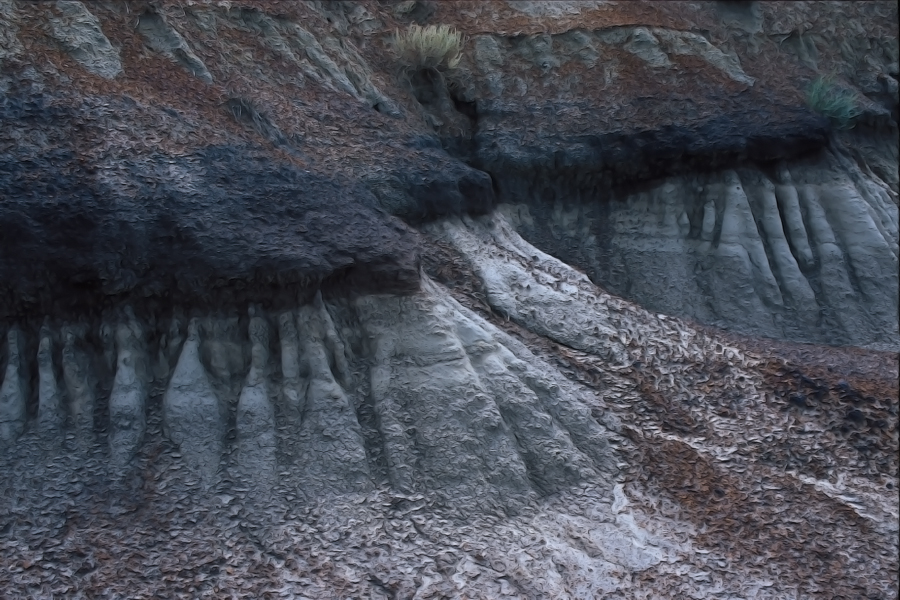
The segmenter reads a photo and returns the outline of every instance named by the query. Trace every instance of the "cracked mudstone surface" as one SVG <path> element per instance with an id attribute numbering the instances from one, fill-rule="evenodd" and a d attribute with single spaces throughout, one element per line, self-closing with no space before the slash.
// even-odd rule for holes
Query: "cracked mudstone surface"
<path id="1" fill-rule="evenodd" d="M 892 598 L 898 591 L 898 354 L 897 3 L 397 1 L 0 2 L 0 596 L 18 598 Z M 466 35 L 459 70 L 440 74 L 400 70 L 390 51 L 390 34 L 412 23 L 453 25 Z M 839 131 L 802 101 L 804 85 L 823 73 L 857 94 L 862 113 L 851 130 Z"/>

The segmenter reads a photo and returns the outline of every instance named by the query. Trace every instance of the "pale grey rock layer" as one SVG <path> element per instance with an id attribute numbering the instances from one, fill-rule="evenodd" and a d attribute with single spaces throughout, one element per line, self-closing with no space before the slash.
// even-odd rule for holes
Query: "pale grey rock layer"
<path id="1" fill-rule="evenodd" d="M 295 452 L 300 469 L 300 487 L 307 497 L 371 490 L 373 486 L 362 433 L 353 405 L 347 391 L 341 382 L 346 384 L 347 370 L 343 344 L 338 339 L 333 322 L 319 294 L 312 304 L 300 307 L 296 315 L 300 337 L 300 371 L 307 382 Z"/>
<path id="2" fill-rule="evenodd" d="M 65 421 L 65 400 L 54 370 L 52 346 L 52 333 L 46 324 L 41 327 L 39 347 L 37 356 L 38 370 L 39 402 L 38 423 L 39 429 L 57 433 L 63 426 Z"/>
<path id="3" fill-rule="evenodd" d="M 116 329 L 116 345 L 118 351 L 114 382 L 109 400 L 109 415 L 110 425 L 109 440 L 111 460 L 114 466 L 121 467 L 128 463 L 134 456 L 142 442 L 146 427 L 146 403 L 148 392 L 147 360 L 142 328 L 134 316 L 129 310 L 128 321 L 119 324 Z"/>
<path id="4" fill-rule="evenodd" d="M 206 371 L 200 360 L 199 322 L 193 318 L 188 327 L 188 335 L 163 400 L 163 411 L 166 434 L 179 448 L 187 463 L 196 473 L 205 486 L 209 486 L 216 476 L 222 455 L 226 428 L 224 407 L 213 390 Z"/>
<path id="5" fill-rule="evenodd" d="M 454 299 L 446 289 L 423 276 L 421 291 L 410 296 L 372 295 L 330 300 L 318 295 L 292 310 L 271 313 L 253 305 L 245 316 L 213 314 L 186 319 L 181 311 L 163 318 L 125 309 L 95 325 L 42 326 L 34 353 L 26 352 L 21 328 L 10 329 L 0 415 L 8 465 L 40 455 L 49 458 L 36 472 L 4 479 L 4 494 L 41 499 L 28 486 L 63 489 L 69 498 L 58 510 L 77 510 L 86 484 L 105 490 L 91 469 L 105 459 L 125 486 L 129 470 L 149 485 L 156 502 L 181 502 L 168 508 L 173 544 L 182 529 L 192 532 L 183 544 L 199 543 L 229 566 L 239 557 L 233 531 L 245 531 L 271 558 L 265 585 L 303 597 L 336 597 L 334 580 L 313 573 L 323 560 L 339 566 L 345 592 L 379 599 L 386 585 L 403 597 L 593 598 L 662 593 L 702 596 L 740 588 L 747 598 L 779 598 L 797 595 L 796 582 L 778 578 L 773 570 L 728 562 L 723 555 L 694 553 L 692 542 L 697 533 L 690 524 L 648 509 L 659 501 L 624 486 L 631 466 L 619 451 L 628 435 L 689 445 L 697 455 L 729 469 L 745 469 L 743 454 L 759 455 L 774 441 L 746 433 L 749 414 L 759 430 L 784 432 L 789 415 L 761 408 L 769 393 L 757 369 L 759 360 L 674 318 L 657 315 L 597 288 L 585 275 L 528 244 L 501 213 L 489 217 L 456 219 L 429 225 L 428 233 L 453 246 L 481 280 L 492 311 L 595 362 L 606 391 L 601 394 L 568 378 L 552 363 Z M 795 472 L 779 475 L 860 516 L 879 540 L 896 538 L 896 499 L 851 476 L 820 481 Z M 640 419 L 647 402 L 630 379 L 616 375 L 641 363 L 652 376 L 655 391 L 683 401 L 708 432 L 683 439 Z M 695 368 L 711 363 L 726 365 L 723 385 L 734 392 L 742 418 L 721 418 L 714 402 L 692 402 L 704 389 Z M 63 456 L 31 448 L 61 412 L 69 418 L 63 429 L 76 439 L 74 450 Z M 37 420 L 26 419 L 23 376 L 37 362 Z M 90 417 L 108 402 L 109 427 L 99 429 Z M 257 583 L 260 578 L 236 563 L 236 577 Z M 108 365 L 112 365 L 109 397 L 100 380 Z M 872 572 L 897 562 L 888 551 Z M 734 200 L 737 228 L 741 227 L 740 198 Z M 59 355 L 52 350 L 57 334 L 64 341 Z M 62 379 L 52 367 L 57 356 L 62 364 Z M 90 443 L 105 432 L 107 444 Z M 840 472 L 844 456 L 830 467 Z"/>
<path id="6" fill-rule="evenodd" d="M 43 325 L 36 357 L 39 388 L 36 427 L 39 431 L 71 430 L 86 448 L 104 431 L 112 472 L 122 474 L 144 442 L 151 389 L 161 396 L 162 427 L 191 477 L 204 489 L 212 489 L 230 469 L 263 493 L 273 488 L 278 472 L 309 502 L 333 495 L 370 492 L 384 483 L 404 493 L 432 493 L 460 507 L 515 511 L 535 499 L 590 480 L 610 485 L 617 468 L 608 440 L 609 432 L 596 422 L 580 393 L 522 346 L 452 300 L 426 278 L 421 292 L 413 296 L 369 296 L 326 303 L 320 294 L 294 310 L 271 315 L 251 306 L 249 321 L 221 315 L 190 319 L 182 344 L 183 318 L 176 314 L 157 340 L 146 340 L 147 324 L 126 307 L 117 318 L 103 321 L 95 338 L 82 326 L 63 327 L 62 381 L 53 366 L 52 327 Z M 20 330 L 9 330 L 6 373 L 0 395 L 0 422 L 5 443 L 14 444 L 27 427 L 29 359 L 24 357 Z M 363 403 L 373 409 L 367 432 L 359 420 Z M 101 386 L 97 376 L 110 369 L 111 389 Z M 269 337 L 274 321 L 282 338 L 276 343 Z M 95 422 L 105 412 L 97 403 L 105 403 L 108 425 Z M 272 348 L 280 348 L 280 357 L 272 358 Z M 151 346 L 159 347 L 151 362 Z"/>
<path id="7" fill-rule="evenodd" d="M 26 404 L 28 396 L 26 368 L 23 364 L 21 334 L 17 328 L 12 328 L 7 334 L 7 358 L 6 371 L 0 391 L 0 441 L 7 443 L 12 442 L 20 436 L 25 429 L 26 419 Z"/>
<path id="8" fill-rule="evenodd" d="M 91 368 L 91 358 L 80 346 L 79 341 L 83 334 L 83 328 L 74 326 L 64 326 L 62 330 L 62 336 L 65 341 L 62 356 L 63 377 L 70 402 L 68 414 L 75 434 L 83 444 L 88 444 L 93 440 L 94 428 L 94 413 L 96 401 L 96 392 L 95 388 L 96 380 Z"/>
<path id="9" fill-rule="evenodd" d="M 501 181 L 503 198 L 520 203 L 502 208 L 522 234 L 533 243 L 570 264 L 583 268 L 594 282 L 652 309 L 751 334 L 806 341 L 898 348 L 898 207 L 895 193 L 874 174 L 865 172 L 837 150 L 821 161 L 783 164 L 771 173 L 751 167 L 708 174 L 673 177 L 623 197 L 609 198 L 601 191 L 568 190 L 565 185 L 530 188 L 529 182 Z"/>

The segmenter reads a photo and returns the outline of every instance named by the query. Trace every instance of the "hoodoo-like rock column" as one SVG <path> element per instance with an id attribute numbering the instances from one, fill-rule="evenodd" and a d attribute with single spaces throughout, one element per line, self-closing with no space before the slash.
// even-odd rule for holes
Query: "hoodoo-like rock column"
<path id="1" fill-rule="evenodd" d="M 275 413 L 270 396 L 269 367 L 269 326 L 265 319 L 258 314 L 255 308 L 251 307 L 249 311 L 250 317 L 249 332 L 251 347 L 251 366 L 237 404 L 236 422 L 239 466 L 254 488 L 264 494 L 268 493 L 274 483 L 276 463 Z"/>
<path id="2" fill-rule="evenodd" d="M 149 371 L 142 329 L 130 308 L 126 314 L 127 321 L 117 324 L 116 332 L 117 359 L 115 377 L 109 401 L 110 426 L 109 431 L 109 444 L 111 461 L 114 467 L 123 467 L 133 458 L 143 440 L 146 427 L 146 407 Z"/>
<path id="3" fill-rule="evenodd" d="M 62 362 L 64 378 L 70 401 L 71 418 L 76 437 L 82 447 L 90 446 L 94 439 L 94 415 L 96 395 L 95 386 L 96 382 L 90 364 L 90 358 L 79 346 L 79 341 L 81 337 L 81 327 L 67 326 L 62 328 L 65 341 L 62 356 Z"/>
<path id="4" fill-rule="evenodd" d="M 22 351 L 21 333 L 15 326 L 7 334 L 7 351 L 8 355 L 6 371 L 0 391 L 0 443 L 8 444 L 14 442 L 24 431 L 26 423 L 26 402 L 28 397 L 27 378 Z"/>
<path id="5" fill-rule="evenodd" d="M 42 432 L 59 434 L 66 420 L 64 397 L 57 380 L 53 362 L 53 352 L 52 333 L 46 322 L 40 329 L 40 338 L 37 357 L 38 367 L 38 397 L 39 401 L 38 412 L 38 426 Z"/>
<path id="6" fill-rule="evenodd" d="M 200 478 L 204 486 L 210 486 L 215 480 L 223 453 L 226 427 L 225 410 L 215 393 L 200 358 L 200 342 L 199 321 L 195 318 L 190 321 L 187 337 L 163 400 L 163 411 L 164 427 L 168 436 L 180 449 L 184 459 Z"/>
<path id="7" fill-rule="evenodd" d="M 304 407 L 304 405 L 308 381 L 300 376 L 299 340 L 294 313 L 289 310 L 278 315 L 280 349 L 281 353 L 282 391 L 286 411 L 298 420 Z"/>
<path id="8" fill-rule="evenodd" d="M 317 294 L 313 301 L 300 307 L 297 312 L 300 354 L 300 376 L 308 381 L 297 442 L 296 465 L 302 474 L 304 489 L 299 491 L 310 498 L 325 494 L 369 491 L 373 484 L 368 464 L 363 437 L 354 407 L 341 383 L 347 382 L 347 368 L 343 345 L 322 299 L 321 294 Z"/>

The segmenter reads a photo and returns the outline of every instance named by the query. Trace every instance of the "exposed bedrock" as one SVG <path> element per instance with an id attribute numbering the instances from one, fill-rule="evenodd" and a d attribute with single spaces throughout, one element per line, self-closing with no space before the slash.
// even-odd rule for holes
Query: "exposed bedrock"
<path id="1" fill-rule="evenodd" d="M 113 465 L 120 468 L 130 461 L 141 445 L 146 428 L 146 405 L 150 375 L 142 327 L 138 322 L 132 310 L 128 309 L 126 313 L 127 321 L 117 324 L 115 335 L 118 354 L 116 364 L 115 378 L 109 400 L 109 434 L 110 458 Z"/>
<path id="2" fill-rule="evenodd" d="M 122 303 L 123 298 L 182 297 L 186 302 L 217 307 L 236 298 L 246 301 L 296 295 L 296 290 L 319 281 L 363 289 L 406 292 L 417 287 L 418 243 L 414 232 L 379 208 L 377 198 L 359 186 L 333 180 L 261 156 L 255 161 L 249 148 L 210 148 L 190 157 L 149 157 L 100 165 L 95 171 L 71 176 L 61 174 L 75 168 L 78 158 L 66 151 L 56 158 L 44 153 L 28 162 L 6 154 L 0 157 L 6 175 L 0 181 L 4 202 L 0 220 L 5 239 L 0 261 L 3 283 L 0 292 L 0 313 L 7 315 L 41 312 L 64 316 Z M 45 173 L 35 181 L 35 170 Z"/>
<path id="3" fill-rule="evenodd" d="M 251 548 L 283 558 L 269 565 L 277 589 L 317 590 L 313 597 L 335 597 L 333 580 L 294 581 L 319 565 L 312 551 L 341 568 L 361 598 L 385 582 L 406 594 L 420 588 L 439 597 L 474 589 L 485 597 L 590 597 L 653 585 L 635 578 L 654 577 L 694 593 L 753 585 L 777 598 L 818 585 L 825 567 L 842 577 L 850 568 L 866 574 L 866 582 L 842 583 L 846 589 L 876 592 L 891 587 L 896 564 L 896 495 L 883 486 L 897 473 L 893 447 L 896 418 L 882 397 L 861 398 L 843 381 L 832 388 L 852 397 L 832 410 L 793 407 L 766 379 L 769 362 L 678 319 L 655 314 L 594 285 L 587 276 L 523 240 L 504 214 L 432 222 L 423 234 L 455 252 L 455 260 L 477 280 L 488 308 L 470 308 L 472 299 L 423 276 L 415 294 L 363 294 L 349 298 L 311 290 L 284 311 L 253 304 L 240 311 L 183 308 L 160 313 L 140 304 L 70 323 L 23 321 L 5 331 L 0 489 L 12 502 L 2 514 L 15 538 L 5 555 L 18 562 L 22 543 L 37 544 L 77 520 L 79 536 L 99 521 L 135 523 L 129 539 L 145 555 L 158 535 L 160 548 L 203 546 L 205 555 L 247 561 L 233 549 Z M 847 559 L 808 552 L 811 543 L 849 548 Z M 797 584 L 772 574 L 816 560 Z M 787 549 L 774 559 L 757 546 L 771 546 L 772 535 Z M 188 553 L 167 568 L 195 568 Z M 673 497 L 692 510 L 670 511 Z M 760 563 L 727 558 L 733 550 Z M 657 481 L 679 490 L 671 499 Z M 799 426 L 823 435 L 797 436 Z M 767 523 L 735 530 L 737 522 Z M 44 445 L 47 433 L 60 441 Z"/>
<path id="4" fill-rule="evenodd" d="M 453 300 L 439 286 L 425 279 L 419 292 L 410 296 L 372 295 L 326 301 L 319 292 L 292 310 L 272 313 L 251 305 L 248 319 L 222 313 L 185 319 L 179 310 L 163 318 L 127 307 L 98 321 L 56 328 L 44 323 L 35 357 L 27 356 L 20 328 L 10 328 L 1 406 L 3 443 L 14 444 L 30 431 L 51 432 L 61 440 L 71 433 L 85 450 L 105 440 L 99 449 L 116 477 L 127 476 L 145 444 L 158 442 L 158 422 L 190 481 L 208 491 L 227 488 L 232 478 L 250 486 L 259 500 L 280 492 L 312 502 L 335 495 L 369 492 L 386 485 L 402 494 L 427 494 L 458 509 L 515 512 L 540 497 L 586 483 L 610 489 L 618 468 L 607 430 L 590 411 L 587 392 L 570 383 L 521 344 Z M 29 396 L 27 375 L 34 366 L 38 370 L 39 393 Z M 65 341 L 61 354 L 54 354 L 51 343 L 57 330 Z M 62 369 L 54 369 L 54 357 L 62 356 Z"/>
<path id="5" fill-rule="evenodd" d="M 595 283 L 653 309 L 740 332 L 787 339 L 891 348 L 900 348 L 897 320 L 898 219 L 895 96 L 876 102 L 857 97 L 862 116 L 852 133 L 835 131 L 826 119 L 777 86 L 762 89 L 756 77 L 771 75 L 758 60 L 759 47 L 739 55 L 696 34 L 664 28 L 623 26 L 515 36 L 477 35 L 453 85 L 420 74 L 411 80 L 412 90 L 448 152 L 491 174 L 498 201 L 528 241 L 588 273 Z M 888 82 L 897 43 L 889 38 L 871 65 Z M 648 79 L 666 88 L 666 94 L 650 93 L 636 83 Z"/>
<path id="6" fill-rule="evenodd" d="M 276 450 L 275 415 L 269 356 L 269 325 L 264 317 L 257 316 L 257 309 L 250 308 L 249 336 L 251 360 L 250 369 L 237 403 L 235 428 L 237 441 L 238 465 L 247 481 L 264 494 L 273 487 L 276 475 Z"/>
<path id="7" fill-rule="evenodd" d="M 300 355 L 299 372 L 306 382 L 305 395 L 298 421 L 293 419 L 293 426 L 298 428 L 294 455 L 299 471 L 300 491 L 310 499 L 320 495 L 370 490 L 373 486 L 362 433 L 354 405 L 347 389 L 349 376 L 344 347 L 320 294 L 316 294 L 312 303 L 298 308 L 295 316 L 298 326 Z"/>
<path id="8" fill-rule="evenodd" d="M 39 391 L 38 396 L 38 427 L 42 430 L 57 434 L 65 423 L 66 416 L 65 407 L 65 398 L 54 369 L 52 332 L 46 323 L 41 328 L 38 355 L 37 353 Z"/>
<path id="9" fill-rule="evenodd" d="M 192 319 L 188 327 L 188 334 L 163 400 L 163 421 L 167 437 L 178 446 L 186 462 L 195 472 L 206 487 L 210 486 L 217 474 L 222 455 L 226 428 L 226 408 L 214 392 L 208 375 L 200 359 L 200 335 L 198 319 Z"/>
<path id="10" fill-rule="evenodd" d="M 759 335 L 897 348 L 897 3 L 512 1 L 190 2 L 175 0 L 104 2 L 0 0 L 0 589 L 24 597 L 483 598 L 895 598 L 898 544 L 896 354 L 744 338 L 693 324 L 679 316 Z M 390 38 L 413 22 L 457 27 L 464 39 L 458 70 L 403 70 Z M 803 102 L 805 85 L 828 72 L 858 97 L 863 114 L 853 130 L 838 132 Z"/>
<path id="11" fill-rule="evenodd" d="M 819 166 L 799 158 L 835 141 L 827 119 L 804 106 L 802 89 L 838 45 L 779 28 L 804 22 L 808 9 L 856 30 L 869 22 L 879 33 L 890 4 L 864 9 L 772 4 L 736 21 L 743 34 L 725 33 L 740 9 L 693 4 L 676 20 L 666 4 L 646 5 L 648 12 L 610 21 L 587 4 L 545 9 L 582 17 L 563 25 L 500 26 L 472 31 L 456 71 L 442 75 L 420 71 L 401 78 L 385 70 L 391 19 L 415 18 L 410 4 L 387 20 L 361 5 L 350 16 L 314 3 L 271 14 L 268 6 L 198 6 L 186 11 L 156 4 L 136 6 L 72 2 L 5 3 L 0 143 L 0 226 L 6 242 L 0 250 L 0 318 L 78 315 L 154 298 L 167 305 L 244 310 L 249 301 L 286 311 L 301 290 L 340 287 L 359 293 L 408 293 L 417 289 L 420 245 L 411 224 L 457 214 L 487 214 L 499 202 L 526 203 L 539 228 L 523 224 L 520 231 L 542 248 L 585 269 L 597 283 L 651 307 L 741 331 L 840 343 L 887 343 L 896 338 L 895 300 L 884 299 L 893 266 L 881 239 L 896 257 L 896 195 L 896 139 L 896 37 L 881 33 L 840 46 L 842 72 L 868 96 L 858 98 L 865 117 L 854 131 L 840 134 L 854 157 L 821 158 Z M 500 21 L 536 18 L 546 10 L 502 3 Z M 609 184 L 643 185 L 641 193 L 612 194 Z M 757 176 L 752 165 L 774 161 L 789 165 Z M 43 22 L 48 37 L 19 25 Z M 661 199 L 670 183 L 684 199 Z M 20 43 L 31 36 L 37 50 L 26 55 Z M 451 22 L 475 17 L 440 12 Z M 761 26 L 785 18 L 772 33 Z M 828 192 L 828 177 L 844 181 Z"/>
<path id="12" fill-rule="evenodd" d="M 67 326 L 61 329 L 64 345 L 61 358 L 63 376 L 69 401 L 68 413 L 72 429 L 81 447 L 90 446 L 94 440 L 94 415 L 97 402 L 97 377 L 92 358 L 96 351 L 85 343 L 83 326 Z"/>
<path id="13" fill-rule="evenodd" d="M 373 340 L 374 365 L 371 371 L 371 386 L 376 413 L 382 427 L 389 475 L 394 486 L 411 491 L 444 488 L 448 495 L 491 504 L 496 496 L 507 499 L 509 509 L 525 501 L 536 491 L 544 495 L 574 482 L 595 479 L 597 471 L 609 467 L 604 433 L 568 388 L 544 374 L 526 350 L 514 346 L 505 336 L 452 301 L 443 300 L 435 285 L 426 282 L 425 295 L 406 298 L 368 298 L 357 301 L 358 313 Z"/>
<path id="14" fill-rule="evenodd" d="M 23 363 L 23 351 L 20 332 L 16 327 L 7 332 L 7 357 L 5 374 L 0 391 L 0 440 L 5 443 L 10 443 L 20 436 L 25 427 L 26 417 L 26 402 L 28 397 L 27 376 L 26 367 Z"/>
<path id="15" fill-rule="evenodd" d="M 499 198 L 508 203 L 501 209 L 528 240 L 567 263 L 581 267 L 597 284 L 653 309 L 750 334 L 828 343 L 898 347 L 898 206 L 895 192 L 871 171 L 865 172 L 838 148 L 809 157 L 763 168 L 754 166 L 670 177 L 617 193 L 598 187 L 581 188 L 578 181 L 498 177 Z"/>
<path id="16" fill-rule="evenodd" d="M 588 482 L 606 486 L 615 481 L 617 462 L 596 393 L 572 382 L 523 344 L 453 299 L 443 287 L 424 276 L 419 291 L 410 295 L 367 295 L 327 298 L 320 292 L 303 295 L 291 310 L 269 311 L 253 304 L 244 316 L 220 312 L 186 318 L 180 309 L 164 315 L 127 307 L 96 320 L 54 326 L 49 320 L 32 332 L 23 325 L 9 328 L 2 393 L 3 439 L 9 445 L 33 431 L 73 435 L 83 448 L 101 442 L 114 473 L 127 474 L 149 438 L 159 437 L 158 422 L 190 476 L 206 490 L 223 489 L 232 478 L 249 483 L 260 497 L 276 492 L 313 501 L 336 495 L 368 492 L 386 486 L 402 494 L 428 494 L 459 507 L 515 512 L 533 500 Z M 426 233 L 455 247 L 479 279 L 493 311 L 533 332 L 600 361 L 614 371 L 666 362 L 667 373 L 680 372 L 705 358 L 747 361 L 739 354 L 675 321 L 662 319 L 598 289 L 586 276 L 521 239 L 508 216 L 446 220 L 426 226 Z M 767 260 L 761 239 L 745 241 L 754 217 L 736 172 L 716 184 L 724 197 L 720 226 L 709 226 L 716 212 L 700 206 L 698 228 L 730 240 L 724 263 L 750 268 Z M 768 270 L 762 290 L 781 301 L 808 298 L 808 287 L 786 288 Z M 654 385 L 677 395 L 685 391 L 675 379 L 656 377 Z M 670 210 L 671 228 L 690 231 Z M 28 392 L 31 370 L 37 371 L 37 392 Z M 33 349 L 23 343 L 26 335 L 39 341 Z M 774 196 L 775 186 L 759 186 Z M 63 340 L 55 353 L 54 339 Z"/>
<path id="17" fill-rule="evenodd" d="M 49 18 L 50 32 L 55 41 L 71 56 L 87 70 L 106 79 L 113 79 L 123 71 L 118 49 L 114 47 L 104 33 L 97 17 L 88 10 L 82 2 L 69 0 L 56 2 L 56 8 L 59 14 Z"/>

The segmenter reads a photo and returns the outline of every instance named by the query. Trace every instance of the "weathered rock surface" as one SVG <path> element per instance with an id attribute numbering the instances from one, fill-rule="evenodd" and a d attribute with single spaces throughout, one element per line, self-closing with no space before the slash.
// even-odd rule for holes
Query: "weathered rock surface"
<path id="1" fill-rule="evenodd" d="M 504 206 L 526 238 L 562 259 L 585 270 L 594 281 L 623 296 L 640 299 L 649 308 L 748 333 L 773 337 L 836 344 L 897 346 L 898 209 L 891 189 L 876 176 L 863 174 L 855 163 L 840 154 L 827 152 L 815 158 L 766 168 L 746 168 L 668 178 L 598 203 L 591 195 L 563 182 L 548 186 L 535 178 L 501 182 L 501 198 L 521 202 Z"/>
<path id="2" fill-rule="evenodd" d="M 576 239 L 545 245 L 546 234 L 522 230 L 536 244 L 576 261 L 596 282 L 658 309 L 756 334 L 841 343 L 896 344 L 896 304 L 864 282 L 873 278 L 889 286 L 896 268 L 880 249 L 863 258 L 861 245 L 837 238 L 842 258 L 815 245 L 788 256 L 778 234 L 746 224 L 722 245 L 719 228 L 700 241 L 694 222 L 685 242 L 673 245 L 652 234 L 653 218 L 623 185 L 666 186 L 659 177 L 727 178 L 731 169 L 761 169 L 779 186 L 771 161 L 846 172 L 882 223 L 897 222 L 897 35 L 883 24 L 888 5 L 845 6 L 839 17 L 820 6 L 768 3 L 733 6 L 649 3 L 637 5 L 574 4 L 554 8 L 496 3 L 453 11 L 428 3 L 383 14 L 376 7 L 302 4 L 267 10 L 199 4 L 183 11 L 165 3 L 132 7 L 70 1 L 52 4 L 4 3 L 3 166 L 1 226 L 13 252 L 0 255 L 3 314 L 78 312 L 135 298 L 182 296 L 184 301 L 212 303 L 211 289 L 235 306 L 328 281 L 346 287 L 401 291 L 415 290 L 418 249 L 415 235 L 385 211 L 414 223 L 447 214 L 484 213 L 500 203 L 534 203 L 536 216 L 552 204 L 581 215 L 598 248 L 576 258 L 563 247 L 582 243 Z M 459 71 L 442 78 L 425 72 L 399 77 L 387 61 L 389 23 L 421 18 L 440 19 L 472 33 Z M 840 71 L 862 93 L 864 116 L 854 134 L 831 139 L 829 124 L 801 101 L 803 83 L 827 69 Z M 750 278 L 737 256 L 733 275 L 706 274 L 729 248 L 763 243 L 773 276 L 757 248 Z M 678 290 L 657 287 L 658 257 L 636 256 L 633 247 L 649 243 L 679 264 Z M 889 226 L 875 226 L 896 255 L 896 232 Z M 691 206 L 705 202 L 706 192 L 684 202 L 688 220 L 698 220 Z M 621 207 L 634 225 L 615 225 Z M 873 34 L 864 42 L 853 36 L 865 25 Z M 718 259 L 695 247 L 709 241 Z M 481 17 L 491 23 L 489 30 L 472 29 Z M 595 204 L 602 213 L 602 231 L 594 224 Z M 849 166 L 824 157 L 844 154 Z M 813 33 L 803 22 L 823 24 Z M 31 40 L 26 56 L 20 38 Z"/>
<path id="3" fill-rule="evenodd" d="M 898 589 L 898 369 L 898 349 L 897 3 L 396 1 L 325 2 L 32 2 L 0 0 L 0 547 L 0 590 L 11 597 L 482 598 L 894 598 Z M 400 68 L 390 51 L 390 34 L 412 23 L 455 25 L 466 37 L 459 70 L 444 73 Z M 806 83 L 829 72 L 858 96 L 862 116 L 842 132 L 803 102 Z"/>
<path id="4" fill-rule="evenodd" d="M 4 245 L 0 261 L 2 314 L 81 312 L 106 301 L 179 295 L 210 303 L 210 291 L 260 300 L 287 286 L 295 290 L 329 278 L 336 284 L 388 291 L 409 291 L 417 287 L 417 244 L 414 232 L 383 211 L 376 196 L 352 174 L 352 163 L 336 170 L 329 162 L 332 120 L 345 102 L 378 138 L 372 115 L 388 124 L 401 122 L 322 82 L 314 88 L 295 79 L 272 81 L 267 74 L 256 74 L 282 102 L 292 93 L 326 97 L 326 114 L 298 97 L 290 101 L 309 105 L 310 114 L 298 120 L 303 132 L 284 125 L 273 114 L 289 114 L 233 86 L 244 51 L 230 36 L 268 47 L 272 36 L 254 39 L 251 25 L 269 22 L 258 10 L 222 12 L 210 5 L 185 14 L 183 23 L 148 6 L 138 20 L 139 36 L 126 26 L 131 15 L 123 4 L 92 5 L 93 14 L 80 1 L 54 4 L 4 3 L 3 14 L 12 26 L 64 22 L 75 44 L 35 33 L 33 53 L 5 55 L 0 112 L 3 121 L 0 160 Z M 392 210 L 416 214 L 415 207 L 396 204 L 408 195 L 411 203 L 437 189 L 436 199 L 457 203 L 450 212 L 491 206 L 490 178 L 432 149 L 425 149 L 435 160 L 418 159 L 412 127 L 389 134 L 399 176 L 384 175 L 398 186 Z M 110 69 L 105 47 L 87 38 L 101 23 L 120 51 L 122 68 Z M 188 43 L 195 40 L 213 41 L 223 65 Z M 416 164 L 434 166 L 436 161 L 451 165 L 425 178 L 415 178 Z M 361 61 L 356 53 L 338 46 L 331 55 Z M 173 70 L 172 60 L 187 61 L 188 68 Z M 310 140 L 325 153 L 302 147 Z M 173 103 L 166 97 L 174 91 L 181 100 Z M 148 77 L 148 60 L 156 75 Z M 315 122 L 322 131 L 307 130 Z"/>
<path id="5" fill-rule="evenodd" d="M 436 222 L 425 231 L 432 243 L 454 253 L 453 264 L 483 291 L 489 310 L 463 284 L 452 291 L 426 277 L 413 296 L 365 295 L 352 299 L 316 297 L 285 314 L 251 310 L 248 318 L 221 315 L 191 320 L 172 377 L 164 376 L 169 334 L 183 327 L 151 314 L 120 314 L 116 330 L 117 367 L 108 400 L 109 426 L 95 424 L 93 443 L 80 445 L 75 435 L 48 443 L 38 420 L 24 419 L 5 447 L 1 493 L 17 500 L 4 511 L 4 586 L 31 594 L 71 588 L 89 596 L 102 587 L 214 595 L 236 584 L 256 595 L 277 592 L 310 597 L 403 595 L 529 598 L 707 594 L 720 588 L 771 598 L 819 593 L 824 586 L 844 594 L 888 595 L 896 586 L 896 356 L 880 355 L 886 378 L 807 371 L 609 295 L 593 285 L 587 277 L 526 243 L 503 217 Z M 146 434 L 137 446 L 121 420 L 123 397 L 142 389 L 149 392 Z M 136 578 L 116 565 L 167 572 L 175 567 L 170 551 L 158 554 L 154 542 L 178 552 L 180 575 L 163 583 Z M 134 368 L 130 360 L 139 338 L 148 344 L 151 368 Z M 102 364 L 103 343 L 81 336 L 82 350 Z M 96 553 L 70 563 L 86 543 L 114 553 Z M 845 549 L 845 553 L 809 553 L 808 544 Z M 28 370 L 35 359 L 22 354 L 14 368 Z M 56 541 L 66 523 L 76 523 L 74 533 Z M 270 338 L 276 319 L 287 340 Z M 73 399 L 64 406 L 73 419 L 79 408 Z M 297 345 L 278 360 L 271 350 Z M 301 390 L 299 404 L 287 391 Z"/>
<path id="6" fill-rule="evenodd" d="M 573 5 L 563 12 L 579 22 L 578 28 L 544 19 L 542 33 L 521 24 L 509 11 L 498 21 L 514 20 L 518 32 L 476 35 L 453 92 L 455 104 L 434 102 L 423 105 L 453 126 L 439 129 L 449 148 L 492 175 L 499 202 L 529 206 L 520 228 L 530 241 L 588 272 L 595 282 L 656 309 L 757 335 L 831 343 L 874 344 L 884 348 L 900 348 L 897 327 L 897 95 L 886 91 L 896 87 L 897 33 L 861 45 L 848 32 L 868 11 L 841 14 L 845 25 L 825 28 L 818 38 L 800 36 L 808 46 L 842 43 L 839 57 L 828 47 L 810 64 L 808 50 L 799 51 L 800 68 L 776 49 L 786 42 L 760 25 L 765 21 L 780 29 L 801 16 L 825 21 L 829 17 L 804 4 L 795 11 L 770 3 L 744 3 L 702 15 L 698 5 L 677 4 L 645 6 L 640 27 L 599 6 Z M 865 115 L 854 136 L 829 139 L 829 124 L 796 101 L 797 87 L 784 76 L 807 78 L 827 61 L 859 86 Z M 468 109 L 468 138 L 453 133 L 461 125 L 444 115 L 462 102 Z M 702 36 L 671 26 L 682 21 L 720 31 Z M 465 24 L 477 10 L 454 17 Z M 795 202 L 793 171 L 801 201 Z"/>
<path id="7" fill-rule="evenodd" d="M 30 161 L 14 156 L 4 163 L 2 228 L 5 242 L 2 263 L 6 315 L 21 310 L 69 311 L 87 308 L 102 297 L 182 295 L 208 301 L 210 291 L 240 280 L 242 287 L 304 286 L 340 274 L 360 284 L 397 291 L 416 288 L 418 248 L 414 233 L 379 210 L 374 196 L 286 166 L 279 167 L 266 158 L 254 161 L 248 149 L 224 147 L 186 158 L 142 157 L 133 161 L 112 157 L 90 177 L 85 177 L 76 154 L 64 148 L 49 156 L 41 152 Z M 73 131 L 66 132 L 66 117 L 35 114 L 24 117 L 41 121 L 64 145 L 77 138 Z M 45 172 L 49 177 L 34 182 L 34 172 Z M 28 145 L 17 145 L 18 152 L 26 151 Z"/>

